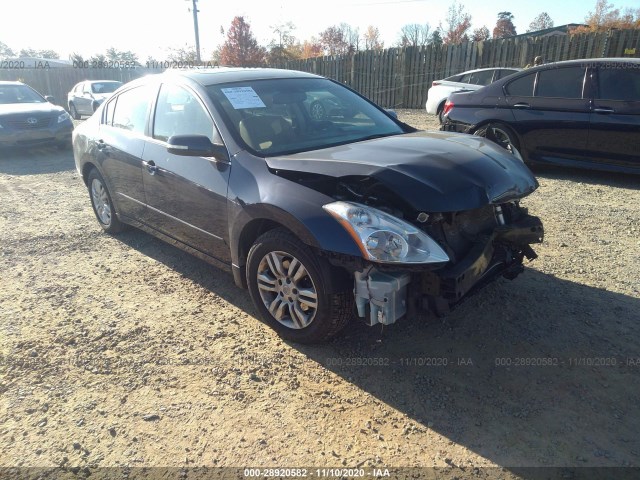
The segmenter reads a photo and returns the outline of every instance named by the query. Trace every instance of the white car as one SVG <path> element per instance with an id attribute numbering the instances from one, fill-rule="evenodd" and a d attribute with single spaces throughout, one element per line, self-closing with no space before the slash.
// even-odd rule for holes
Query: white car
<path id="1" fill-rule="evenodd" d="M 444 104 L 450 93 L 457 92 L 463 90 L 477 90 L 497 80 L 522 70 L 521 68 L 484 68 L 463 72 L 446 78 L 441 80 L 434 81 L 428 91 L 428 98 L 426 104 L 426 112 L 433 115 L 437 115 L 442 123 L 442 115 Z"/>

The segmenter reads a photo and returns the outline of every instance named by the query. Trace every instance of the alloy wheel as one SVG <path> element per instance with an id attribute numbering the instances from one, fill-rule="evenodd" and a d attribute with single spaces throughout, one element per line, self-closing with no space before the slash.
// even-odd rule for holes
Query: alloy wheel
<path id="1" fill-rule="evenodd" d="M 105 226 L 109 226 L 111 223 L 111 208 L 106 188 L 98 178 L 93 178 L 91 185 L 91 197 L 96 212 L 99 219 Z"/>

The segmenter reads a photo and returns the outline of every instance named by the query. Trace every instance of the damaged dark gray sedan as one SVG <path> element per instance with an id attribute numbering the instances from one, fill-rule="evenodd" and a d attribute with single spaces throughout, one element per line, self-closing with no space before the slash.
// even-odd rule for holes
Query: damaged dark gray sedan
<path id="1" fill-rule="evenodd" d="M 523 269 L 523 260 L 537 257 L 530 245 L 543 241 L 543 224 L 518 203 L 538 187 L 534 176 L 521 161 L 489 140 L 455 133 L 419 131 L 397 120 L 393 115 L 337 82 L 307 73 L 270 69 L 223 69 L 176 71 L 148 77 L 124 85 L 88 120 L 74 130 L 73 143 L 76 166 L 86 184 L 96 217 L 104 230 L 115 234 L 131 224 L 232 273 L 237 285 L 248 289 L 261 318 L 286 339 L 304 343 L 321 342 L 333 336 L 355 315 L 371 324 L 391 324 L 413 311 L 428 310 L 442 316 L 471 293 L 498 277 L 515 278 Z M 342 107 L 319 118 L 310 114 L 307 103 L 320 94 Z"/>

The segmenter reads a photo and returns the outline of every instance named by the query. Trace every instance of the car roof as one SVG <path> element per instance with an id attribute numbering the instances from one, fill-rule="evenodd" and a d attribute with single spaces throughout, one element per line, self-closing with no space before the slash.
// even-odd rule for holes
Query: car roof
<path id="1" fill-rule="evenodd" d="M 180 76 L 188 78 L 204 86 L 233 82 L 253 80 L 293 78 L 325 78 L 314 74 L 293 70 L 266 68 L 219 67 L 214 68 L 198 69 L 175 69 L 169 70 L 159 75 L 170 76 Z"/>
<path id="2" fill-rule="evenodd" d="M 519 67 L 486 67 L 488 68 L 483 68 L 470 70 L 451 75 L 448 78 L 452 76 L 463 75 L 465 74 L 479 72 L 493 70 L 501 70 L 503 69 L 519 71 L 523 69 Z"/>

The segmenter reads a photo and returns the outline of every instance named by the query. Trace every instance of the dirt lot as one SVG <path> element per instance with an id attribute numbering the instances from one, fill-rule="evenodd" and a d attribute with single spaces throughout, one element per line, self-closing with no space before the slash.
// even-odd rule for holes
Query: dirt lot
<path id="1" fill-rule="evenodd" d="M 383 330 L 352 322 L 343 336 L 323 347 L 304 347 L 284 342 L 258 320 L 247 293 L 233 285 L 232 277 L 135 229 L 113 238 L 99 229 L 70 152 L 43 149 L 0 156 L 0 304 L 2 363 L 0 386 L 0 466 L 180 466 L 447 467 L 451 475 L 530 477 L 528 466 L 640 466 L 640 254 L 640 178 L 575 170 L 536 169 L 541 188 L 523 202 L 545 222 L 546 242 L 536 249 L 539 256 L 516 281 L 500 280 L 473 297 L 443 321 L 406 318 Z M 400 111 L 400 119 L 423 129 L 436 126 L 422 111 Z"/>

